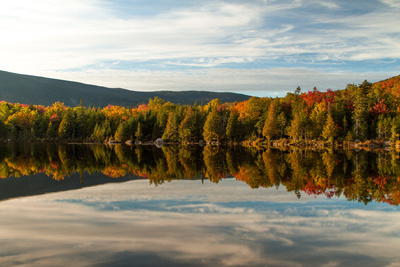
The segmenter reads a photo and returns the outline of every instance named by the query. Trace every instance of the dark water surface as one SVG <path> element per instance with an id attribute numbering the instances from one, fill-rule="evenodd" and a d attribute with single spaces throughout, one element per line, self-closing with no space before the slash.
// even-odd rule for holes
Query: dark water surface
<path id="1" fill-rule="evenodd" d="M 346 151 L 337 152 L 291 151 L 211 148 L 141 147 L 89 145 L 18 144 L 2 144 L 0 148 L 0 252 L 0 266 L 396 266 L 400 266 L 400 214 L 398 205 L 400 198 L 400 161 L 398 153 L 378 153 Z"/>

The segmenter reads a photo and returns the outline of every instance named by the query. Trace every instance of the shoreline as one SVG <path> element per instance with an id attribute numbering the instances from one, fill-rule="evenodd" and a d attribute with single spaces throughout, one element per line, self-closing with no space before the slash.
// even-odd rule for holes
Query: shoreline
<path id="1" fill-rule="evenodd" d="M 336 141 L 332 142 L 311 140 L 309 141 L 298 141 L 294 142 L 287 139 L 274 140 L 268 141 L 264 139 L 260 139 L 249 141 L 235 142 L 231 141 L 219 142 L 205 142 L 204 140 L 189 142 L 168 142 L 159 139 L 155 141 L 133 141 L 129 140 L 125 142 L 112 141 L 114 140 L 101 142 L 82 140 L 67 140 L 47 139 L 33 140 L 29 139 L 23 140 L 0 139 L 0 142 L 7 143 L 19 143 L 23 142 L 30 143 L 47 143 L 70 144 L 97 145 L 95 144 L 112 145 L 117 145 L 121 144 L 131 146 L 155 146 L 160 148 L 165 145 L 190 146 L 198 146 L 202 147 L 206 146 L 225 147 L 232 147 L 236 146 L 251 147 L 258 149 L 266 149 L 273 148 L 287 150 L 293 148 L 317 150 L 324 150 L 328 149 L 339 150 L 356 150 L 379 151 L 386 151 L 384 152 L 396 151 L 400 152 L 400 141 L 395 142 L 387 140 L 367 140 L 363 142 L 358 140 L 354 141 Z"/>

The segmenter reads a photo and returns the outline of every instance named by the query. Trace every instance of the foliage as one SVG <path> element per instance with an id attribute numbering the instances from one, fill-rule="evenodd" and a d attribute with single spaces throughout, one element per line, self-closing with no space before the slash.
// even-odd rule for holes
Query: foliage
<path id="1" fill-rule="evenodd" d="M 188 143 L 198 142 L 202 139 L 209 143 L 237 142 L 258 140 L 263 137 L 269 140 L 289 138 L 293 141 L 306 140 L 335 139 L 340 141 L 357 139 L 362 140 L 380 139 L 398 141 L 400 136 L 400 75 L 387 80 L 373 84 L 366 81 L 359 85 L 350 84 L 343 90 L 320 92 L 315 88 L 311 91 L 302 93 L 300 89 L 293 93 L 288 93 L 284 98 L 261 98 L 253 97 L 243 102 L 224 103 L 218 99 L 213 99 L 206 105 L 181 105 L 168 102 L 158 97 L 149 100 L 147 104 L 143 103 L 128 107 L 109 105 L 103 108 L 95 107 L 85 107 L 82 100 L 77 107 L 67 107 L 64 103 L 56 102 L 50 106 L 45 106 L 0 102 L 0 139 L 38 140 L 45 139 L 61 141 L 88 141 L 101 142 L 111 140 L 122 142 L 129 140 L 153 141 L 161 137 L 166 141 Z"/>

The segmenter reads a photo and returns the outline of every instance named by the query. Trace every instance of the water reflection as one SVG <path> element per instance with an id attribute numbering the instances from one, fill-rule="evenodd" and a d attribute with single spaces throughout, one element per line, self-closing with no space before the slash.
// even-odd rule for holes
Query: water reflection
<path id="1" fill-rule="evenodd" d="M 320 152 L 301 150 L 286 151 L 237 148 L 163 146 L 161 150 L 152 146 L 61 145 L 50 144 L 1 144 L 0 165 L 0 215 L 0 266 L 207 266 L 397 266 L 400 262 L 398 247 L 400 241 L 399 184 L 399 153 L 377 153 L 346 151 L 335 152 L 327 150 Z"/>
<path id="2" fill-rule="evenodd" d="M 296 196 L 281 189 L 274 188 L 253 190 L 245 184 L 234 179 L 226 179 L 217 184 L 207 182 L 182 180 L 156 187 L 143 180 L 132 181 L 121 184 L 111 184 L 52 194 L 9 200 L 0 204 L 0 240 L 1 244 L 0 266 L 14 266 L 27 264 L 31 266 L 117 266 L 121 265 L 134 266 L 382 266 L 399 263 L 400 258 L 398 252 L 400 214 L 397 206 L 374 204 L 370 205 L 338 199 L 316 198 L 307 195 L 298 200 Z"/>
<path id="3" fill-rule="evenodd" d="M 96 145 L 14 144 L 1 144 L 0 165 L 0 177 L 5 178 L 39 174 L 46 175 L 56 181 L 61 191 L 63 182 L 66 178 L 79 175 L 80 182 L 88 185 L 92 174 L 121 179 L 144 177 L 152 184 L 159 185 L 167 181 L 183 179 L 203 179 L 218 183 L 221 179 L 232 176 L 254 188 L 284 187 L 298 197 L 306 195 L 323 195 L 329 198 L 344 196 L 349 200 L 359 201 L 366 204 L 374 201 L 398 205 L 400 201 L 400 164 L 399 153 L 375 153 L 363 151 L 357 152 L 351 150 L 335 152 L 328 150 L 320 152 L 305 150 L 282 151 L 278 150 L 266 150 L 262 151 L 248 148 L 192 147 L 164 146 L 160 149 L 153 146 L 132 146 L 118 145 L 114 146 Z M 9 179 L 1 179 L 0 188 L 5 188 L 16 181 Z M 22 189 L 26 180 L 21 179 L 18 188 Z M 8 198 L 6 193 L 0 190 L 1 199 Z M 96 184 L 107 182 L 103 179 Z"/>

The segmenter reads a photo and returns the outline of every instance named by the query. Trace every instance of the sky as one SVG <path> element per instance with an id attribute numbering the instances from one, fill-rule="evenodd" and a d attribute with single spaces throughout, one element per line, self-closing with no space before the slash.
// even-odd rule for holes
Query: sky
<path id="1" fill-rule="evenodd" d="M 358 84 L 366 80 L 373 82 L 400 75 L 400 0 L 331 0 L 248 0 L 244 1 L 202 0 L 181 1 L 173 0 L 114 0 L 74 0 L 62 1 L 40 0 L 0 0 L 0 70 L 76 81 L 110 87 L 118 87 L 138 91 L 179 90 L 199 90 L 242 93 L 257 96 L 283 96 L 288 92 L 293 92 L 298 85 L 306 92 L 315 87 L 321 91 L 343 89 L 349 84 Z"/>

